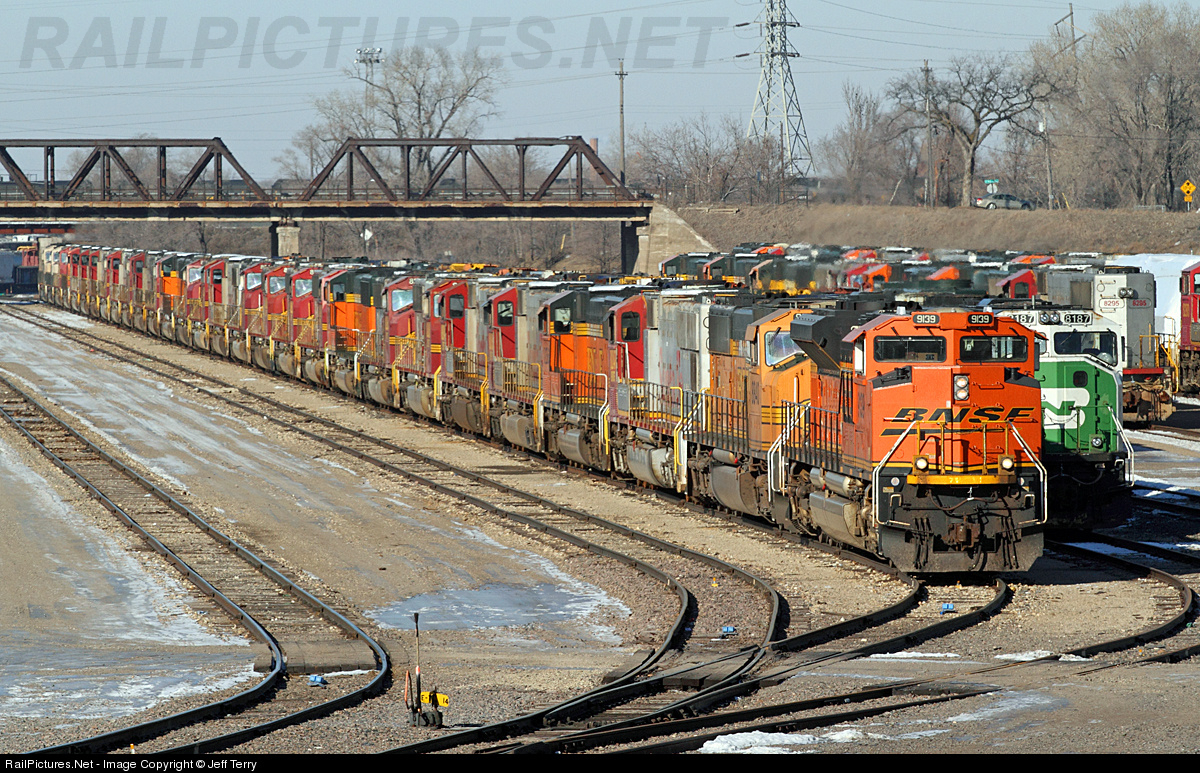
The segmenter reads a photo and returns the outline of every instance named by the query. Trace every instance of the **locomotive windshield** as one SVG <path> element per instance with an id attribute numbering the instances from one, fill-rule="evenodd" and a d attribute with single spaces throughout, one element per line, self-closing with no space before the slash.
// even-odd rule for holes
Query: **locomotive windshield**
<path id="1" fill-rule="evenodd" d="M 943 362 L 946 358 L 946 340 L 942 337 L 931 336 L 909 337 L 889 337 L 881 336 L 875 339 L 874 348 L 874 359 L 878 362 Z"/>
<path id="2" fill-rule="evenodd" d="M 393 311 L 397 311 L 412 305 L 413 299 L 413 294 L 412 290 L 398 289 L 391 290 L 391 307 Z"/>
<path id="3" fill-rule="evenodd" d="M 1117 361 L 1117 346 L 1116 333 L 1109 331 L 1073 331 L 1054 334 L 1054 346 L 1056 354 L 1083 354 L 1093 356 L 1110 365 L 1115 365 Z"/>
<path id="4" fill-rule="evenodd" d="M 971 336 L 960 339 L 960 358 L 962 362 L 1025 362 L 1028 357 L 1028 341 L 1024 337 L 1014 336 Z"/>
<path id="5" fill-rule="evenodd" d="M 764 338 L 765 348 L 765 358 L 767 366 L 774 367 L 804 353 L 802 349 L 791 337 L 788 331 L 773 331 L 766 334 Z"/>

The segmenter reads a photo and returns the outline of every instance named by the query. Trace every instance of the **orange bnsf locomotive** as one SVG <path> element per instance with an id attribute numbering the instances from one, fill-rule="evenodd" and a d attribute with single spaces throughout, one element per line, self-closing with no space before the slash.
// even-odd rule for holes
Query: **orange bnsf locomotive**
<path id="1" fill-rule="evenodd" d="M 862 312 L 850 301 L 835 309 L 813 311 L 792 322 L 792 336 L 815 364 L 816 379 L 809 405 L 785 405 L 784 472 L 793 508 L 826 533 L 884 555 L 898 567 L 921 572 L 1024 570 L 1041 554 L 1046 513 L 1046 473 L 1039 459 L 1042 437 L 1040 384 L 1034 377 L 1035 344 L 1032 332 L 1015 322 L 984 312 L 937 310 L 906 314 Z"/>
<path id="2" fill-rule="evenodd" d="M 884 293 L 770 299 L 723 283 L 653 282 L 603 284 L 534 273 L 495 273 L 478 266 L 399 268 L 355 264 L 55 246 L 42 251 L 42 299 L 168 340 L 459 428 L 562 461 L 681 493 L 693 499 L 769 520 L 786 529 L 865 549 L 910 572 L 1026 570 L 1041 553 L 1046 477 L 1038 459 L 1041 447 L 1040 391 L 1033 375 L 1033 334 L 1010 319 L 957 310 L 907 313 Z"/>

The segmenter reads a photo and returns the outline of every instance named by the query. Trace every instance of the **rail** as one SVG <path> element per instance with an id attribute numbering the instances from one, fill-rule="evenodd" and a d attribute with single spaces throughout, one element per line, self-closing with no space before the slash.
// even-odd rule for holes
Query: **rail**
<path id="1" fill-rule="evenodd" d="M 318 320 L 314 317 L 303 318 L 293 319 L 293 323 L 295 331 L 294 342 L 299 345 L 310 348 L 318 348 L 322 345 L 318 333 Z"/>
<path id="2" fill-rule="evenodd" d="M 1117 429 L 1117 433 L 1127 453 L 1127 460 L 1125 474 L 1126 481 L 1131 487 L 1136 482 L 1135 459 L 1134 448 L 1127 436 L 1121 423 L 1118 419 L 1112 406 L 1107 406 L 1114 425 Z"/>
<path id="3" fill-rule="evenodd" d="M 496 358 L 491 361 L 490 381 L 494 392 L 507 399 L 529 404 L 534 404 L 543 393 L 543 377 L 541 365 L 513 359 Z"/>
<path id="4" fill-rule="evenodd" d="M 686 397 L 687 393 L 680 387 L 671 387 L 642 380 L 632 380 L 622 379 L 616 386 L 616 403 L 618 412 L 628 418 L 629 423 L 637 427 L 665 435 L 671 435 L 678 423 L 690 412 L 692 403 Z"/>
<path id="5" fill-rule="evenodd" d="M 558 371 L 558 385 L 557 393 L 548 393 L 547 399 L 558 404 L 563 411 L 569 412 L 596 419 L 608 401 L 608 379 L 607 374 L 573 370 Z"/>
<path id="6" fill-rule="evenodd" d="M 748 417 L 748 408 L 745 400 L 703 393 L 686 392 L 687 400 L 698 403 L 700 408 L 688 434 L 689 441 L 700 445 L 722 449 L 741 455 L 747 454 L 750 449 Z"/>
<path id="7" fill-rule="evenodd" d="M 784 401 L 782 405 L 783 415 L 782 454 L 784 458 L 800 462 L 809 466 L 827 470 L 838 470 L 842 467 L 841 438 L 842 417 L 840 412 L 816 407 L 806 403 L 795 403 Z"/>
<path id="8" fill-rule="evenodd" d="M 232 745 L 231 737 L 246 740 L 286 725 L 317 717 L 354 703 L 382 689 L 389 669 L 387 652 L 348 619 L 290 580 L 268 563 L 214 527 L 181 502 L 88 440 L 52 414 L 35 399 L 1 376 L 0 382 L 38 412 L 46 426 L 54 425 L 78 444 L 84 452 L 103 461 L 168 507 L 181 515 L 226 549 L 279 586 L 281 592 L 289 594 L 350 637 L 365 642 L 374 654 L 378 672 L 366 687 L 333 700 L 308 707 L 280 719 L 240 731 L 236 734 L 194 744 L 194 752 L 216 751 Z M 71 476 L 106 508 L 144 539 L 203 593 L 209 596 L 270 649 L 273 661 L 271 673 L 256 686 L 228 699 L 112 732 L 44 749 L 38 752 L 98 752 L 108 750 L 243 706 L 266 695 L 283 673 L 283 656 L 279 646 L 257 621 L 199 575 L 186 563 L 133 519 L 121 505 L 108 497 L 69 462 L 59 457 L 17 419 L 0 410 L 9 422 L 54 463 Z"/>
<path id="9" fill-rule="evenodd" d="M 372 329 L 360 343 L 356 352 L 356 362 L 382 368 L 388 366 L 385 342 L 387 338 L 386 333 Z"/>
<path id="10" fill-rule="evenodd" d="M 1168 387 L 1172 392 L 1178 389 L 1177 376 L 1179 369 L 1179 345 L 1177 336 L 1169 333 L 1154 333 L 1139 335 L 1139 345 L 1138 360 L 1139 364 L 1147 362 L 1152 356 L 1154 367 L 1163 369 L 1167 375 Z"/>
<path id="11" fill-rule="evenodd" d="M 424 343 L 414 337 L 402 337 L 392 341 L 394 353 L 393 366 L 396 370 L 408 373 L 421 374 L 425 371 L 426 351 Z"/>
<path id="12" fill-rule="evenodd" d="M 445 380 L 456 385 L 479 392 L 483 392 L 488 380 L 488 364 L 486 352 L 473 352 L 453 348 L 448 350 L 449 355 L 447 371 L 444 376 Z"/>

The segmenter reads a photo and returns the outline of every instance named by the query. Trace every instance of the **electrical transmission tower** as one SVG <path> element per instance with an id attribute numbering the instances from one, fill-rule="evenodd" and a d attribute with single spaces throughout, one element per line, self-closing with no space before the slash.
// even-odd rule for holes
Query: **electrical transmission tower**
<path id="1" fill-rule="evenodd" d="M 800 55 L 792 47 L 788 38 L 788 28 L 800 26 L 788 10 L 785 0 L 763 0 L 763 8 L 756 20 L 762 31 L 763 40 L 758 51 L 761 64 L 760 80 L 748 133 L 750 138 L 768 138 L 779 141 L 783 180 L 790 184 L 800 178 L 808 178 L 813 170 L 810 148 L 789 61 Z"/>

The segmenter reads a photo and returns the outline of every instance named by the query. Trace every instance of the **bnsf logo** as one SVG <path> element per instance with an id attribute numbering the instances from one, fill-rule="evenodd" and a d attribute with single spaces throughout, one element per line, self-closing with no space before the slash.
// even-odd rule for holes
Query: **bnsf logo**
<path id="1" fill-rule="evenodd" d="M 994 407 L 960 408 L 956 409 L 940 408 L 931 411 L 927 408 L 903 408 L 887 421 L 907 423 L 915 421 L 978 424 L 986 422 L 1017 421 L 1030 418 L 1040 413 L 1040 408 L 1011 408 L 1005 413 L 1004 407 Z"/>

